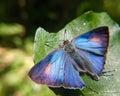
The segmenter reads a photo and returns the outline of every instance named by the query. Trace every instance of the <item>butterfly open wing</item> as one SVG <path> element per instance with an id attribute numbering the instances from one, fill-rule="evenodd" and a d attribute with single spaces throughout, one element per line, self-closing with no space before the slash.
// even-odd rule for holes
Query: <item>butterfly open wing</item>
<path id="1" fill-rule="evenodd" d="M 76 38 L 72 40 L 72 43 L 78 48 L 90 51 L 96 54 L 104 55 L 106 53 L 108 45 L 109 37 L 108 27 L 101 27 L 96 29 L 95 29 L 89 32 L 85 33 L 82 35 L 77 36 Z"/>
<path id="2" fill-rule="evenodd" d="M 91 31 L 81 35 L 72 40 L 72 44 L 75 46 L 76 46 L 77 49 L 79 54 L 85 58 L 83 59 L 85 59 L 89 62 L 88 66 L 91 66 L 92 70 L 95 74 L 101 74 L 101 73 L 104 68 L 105 61 L 107 49 L 108 48 L 109 36 L 108 27 L 102 27 L 95 29 Z"/>
<path id="3" fill-rule="evenodd" d="M 66 52 L 65 54 L 65 51 L 61 48 L 60 48 L 56 50 L 51 53 L 47 56 L 41 61 L 39 62 L 30 70 L 29 75 L 32 80 L 37 83 L 41 84 L 45 84 L 52 87 L 58 87 L 63 86 L 65 88 L 71 88 L 69 89 L 77 88 L 81 88 L 85 86 L 85 83 L 84 82 L 79 75 L 79 72 L 75 70 L 72 63 L 74 63 L 74 61 L 69 56 L 68 57 Z"/>

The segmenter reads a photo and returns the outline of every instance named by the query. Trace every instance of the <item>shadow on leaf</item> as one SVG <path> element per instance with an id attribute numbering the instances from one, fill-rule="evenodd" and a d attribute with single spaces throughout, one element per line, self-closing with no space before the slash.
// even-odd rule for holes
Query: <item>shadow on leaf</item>
<path id="1" fill-rule="evenodd" d="M 72 89 L 64 89 L 63 87 L 57 88 L 48 87 L 57 95 L 60 96 L 84 96 L 84 95 L 81 90 L 77 89 L 76 90 Z"/>

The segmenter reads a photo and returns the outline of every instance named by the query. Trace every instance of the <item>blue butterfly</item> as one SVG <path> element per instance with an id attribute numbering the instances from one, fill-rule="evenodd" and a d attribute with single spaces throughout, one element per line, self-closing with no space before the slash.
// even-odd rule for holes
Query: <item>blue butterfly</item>
<path id="1" fill-rule="evenodd" d="M 49 54 L 42 60 L 32 67 L 32 68 L 29 73 L 29 77 L 35 82 L 39 84 L 45 84 L 51 87 L 63 87 L 69 89 L 80 89 L 85 87 L 86 85 L 82 79 L 80 75 L 82 74 L 80 73 L 86 73 L 90 75 L 94 80 L 99 80 L 99 75 L 103 73 L 102 72 L 104 68 L 106 56 L 109 40 L 109 34 L 108 27 L 104 26 L 95 29 L 91 31 L 78 36 L 71 41 L 66 40 L 64 41 L 62 46 L 58 48 Z"/>

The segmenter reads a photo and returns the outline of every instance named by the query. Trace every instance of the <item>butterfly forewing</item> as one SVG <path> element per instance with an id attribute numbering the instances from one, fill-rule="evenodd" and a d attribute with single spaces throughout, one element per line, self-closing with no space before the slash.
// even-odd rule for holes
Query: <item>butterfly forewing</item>
<path id="1" fill-rule="evenodd" d="M 108 46 L 109 38 L 109 34 L 108 27 L 100 27 L 98 28 L 97 28 L 91 31 L 78 36 L 72 40 L 72 44 L 76 46 L 76 48 L 84 49 L 85 50 L 90 51 L 97 54 L 102 55 L 106 54 L 106 53 Z"/>

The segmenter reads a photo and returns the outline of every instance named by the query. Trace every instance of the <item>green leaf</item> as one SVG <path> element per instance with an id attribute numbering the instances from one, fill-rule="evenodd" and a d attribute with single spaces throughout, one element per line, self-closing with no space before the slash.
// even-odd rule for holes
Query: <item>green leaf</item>
<path id="1" fill-rule="evenodd" d="M 112 70 L 111 72 L 106 73 L 106 75 L 110 75 L 111 76 L 101 76 L 99 81 L 95 81 L 90 78 L 91 77 L 86 76 L 86 75 L 82 77 L 87 85 L 92 89 L 96 91 L 97 92 L 92 91 L 88 88 L 84 88 L 82 91 L 82 93 L 86 96 L 116 96 L 120 95 L 120 74 L 120 58 L 119 60 L 120 52 L 120 43 L 119 45 L 120 39 L 120 29 L 117 23 L 111 19 L 107 13 L 103 12 L 99 13 L 95 13 L 95 12 L 90 11 L 85 13 L 84 14 L 72 21 L 68 24 L 61 30 L 55 33 L 55 32 L 50 33 L 44 30 L 43 28 L 39 27 L 36 32 L 35 39 L 33 55 L 34 55 L 34 62 L 36 63 L 40 61 L 42 59 L 48 54 L 57 48 L 61 45 L 62 45 L 63 41 L 64 40 L 66 39 L 71 40 L 78 35 L 89 31 L 95 28 L 102 26 L 107 26 L 109 27 L 110 35 L 110 42 L 107 57 L 105 68 L 105 70 L 109 71 Z M 62 92 L 57 91 L 57 95 L 58 94 L 60 94 L 64 95 L 65 91 L 61 93 Z M 71 94 L 70 96 L 80 96 L 81 92 L 79 93 L 78 91 L 78 95 Z M 53 90 L 56 94 L 56 92 L 54 89 Z M 58 89 L 58 90 L 62 90 L 61 89 Z M 114 75 L 111 75 L 112 73 Z M 62 89 L 63 90 L 65 90 L 66 89 Z M 65 32 L 66 29 L 66 34 Z M 113 71 L 114 70 L 116 71 Z"/>

